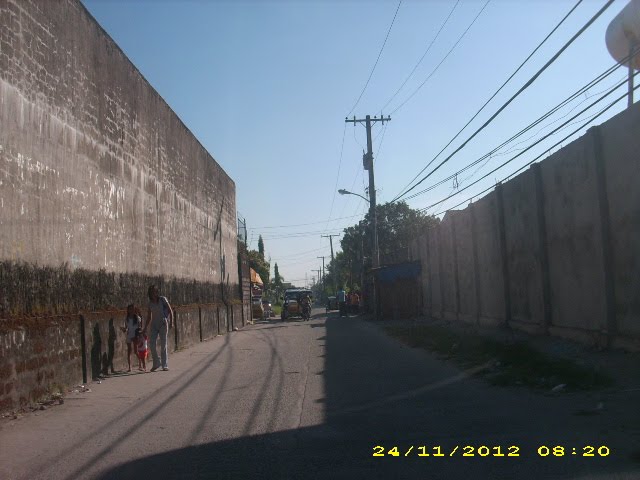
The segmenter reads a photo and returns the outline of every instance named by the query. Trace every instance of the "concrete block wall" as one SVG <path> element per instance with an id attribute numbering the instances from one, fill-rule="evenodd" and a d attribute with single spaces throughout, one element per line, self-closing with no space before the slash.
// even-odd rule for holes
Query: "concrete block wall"
<path id="1" fill-rule="evenodd" d="M 637 175 L 640 170 L 640 109 L 637 104 L 624 115 L 618 115 L 601 126 L 602 148 L 602 155 L 606 162 L 604 175 L 608 206 L 611 247 L 613 283 L 613 298 L 617 336 L 617 343 L 624 344 L 626 338 L 640 338 L 640 210 L 640 190 L 637 184 Z"/>
<path id="2" fill-rule="evenodd" d="M 456 265 L 458 281 L 457 288 L 458 305 L 457 308 L 457 319 L 469 323 L 475 323 L 478 315 L 477 296 L 475 281 L 475 273 L 474 269 L 475 261 L 474 255 L 472 215 L 468 209 L 464 211 L 456 212 L 452 219 L 455 233 L 453 238 L 456 248 Z"/>
<path id="3" fill-rule="evenodd" d="M 39 268 L 81 270 L 88 274 L 101 272 L 158 277 L 188 284 L 197 281 L 215 291 L 221 284 L 235 286 L 231 290 L 239 293 L 235 199 L 235 184 L 93 18 L 78 0 L 38 1 L 7 0 L 0 3 L 0 135 L 0 260 Z M 19 300 L 11 296 L 13 289 L 4 297 L 13 313 L 38 313 L 57 310 L 46 304 L 38 305 L 39 312 L 24 310 Z M 173 298 L 174 303 L 196 303 L 212 299 Z M 20 277 L 2 279 L 9 284 L 20 284 Z M 124 307 L 113 301 L 114 308 Z"/>
<path id="4" fill-rule="evenodd" d="M 478 252 L 478 285 L 480 302 L 479 315 L 480 324 L 494 325 L 503 321 L 505 311 L 503 286 L 504 282 L 500 250 L 500 244 L 498 232 L 498 222 L 499 224 L 497 194 L 493 192 L 474 203 L 471 208 L 475 217 L 476 233 L 475 241 Z"/>
<path id="5" fill-rule="evenodd" d="M 30 319 L 32 325 L 7 328 L 6 324 L 0 333 L 0 413 L 33 403 L 54 391 L 62 391 L 71 386 L 104 376 L 124 372 L 127 368 L 127 355 L 126 334 L 119 328 L 124 325 L 126 310 L 116 310 L 108 312 L 95 312 L 46 318 Z M 168 352 L 185 349 L 232 331 L 231 318 L 239 318 L 238 328 L 242 327 L 242 303 L 231 306 L 219 305 L 196 305 L 175 307 L 176 320 L 175 327 L 168 334 Z M 137 367 L 135 352 L 132 356 L 132 366 Z M 151 356 L 148 357 L 147 368 L 151 366 Z"/>
<path id="6" fill-rule="evenodd" d="M 541 266 L 538 260 L 540 256 L 540 237 L 537 233 L 537 211 L 535 175 L 533 170 L 527 170 L 503 185 L 505 217 L 505 230 L 509 279 L 509 291 L 512 321 L 528 324 L 542 325 L 544 316 L 542 292 L 543 287 Z"/>
<path id="7" fill-rule="evenodd" d="M 565 336 L 594 345 L 640 350 L 640 190 L 635 185 L 640 163 L 640 104 L 636 104 L 599 126 L 591 128 L 585 135 L 507 182 L 461 211 L 448 212 L 440 225 L 420 234 L 412 244 L 411 255 L 422 262 L 423 313 L 439 318 L 461 321 L 474 321 L 481 325 L 507 325 L 533 333 Z"/>
<path id="8" fill-rule="evenodd" d="M 29 328 L 5 329 L 0 333 L 0 411 L 4 412 L 18 406 L 30 403 L 55 390 L 61 391 L 66 387 L 83 380 L 83 351 L 80 319 L 76 316 L 59 316 L 54 318 L 34 318 Z"/>
<path id="9" fill-rule="evenodd" d="M 453 235 L 453 223 L 452 216 L 446 216 L 439 226 L 440 244 L 439 254 L 441 267 L 440 276 L 442 301 L 441 308 L 442 313 L 445 319 L 457 319 L 458 308 L 457 307 L 457 272 L 455 254 L 455 247 Z"/>

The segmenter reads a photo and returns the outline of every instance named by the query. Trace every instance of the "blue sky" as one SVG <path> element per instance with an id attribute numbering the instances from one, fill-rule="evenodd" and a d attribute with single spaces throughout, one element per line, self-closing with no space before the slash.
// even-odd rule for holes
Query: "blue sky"
<path id="1" fill-rule="evenodd" d="M 258 234 L 263 234 L 267 254 L 287 279 L 302 285 L 322 263 L 316 256 L 330 256 L 328 240 L 320 235 L 338 232 L 359 221 L 368 205 L 358 197 L 336 195 L 339 187 L 363 194 L 367 178 L 362 169 L 362 151 L 367 143 L 363 126 L 343 123 L 366 83 L 398 6 L 398 1 L 293 1 L 182 1 L 82 0 L 86 7 L 228 174 L 236 181 L 237 209 L 247 221 L 252 249 L 257 247 Z M 491 0 L 448 58 L 416 92 L 484 6 L 487 0 L 460 0 L 437 39 L 398 95 L 381 111 L 417 63 L 457 2 L 453 1 L 403 0 L 379 61 L 353 116 L 391 114 L 393 121 L 373 129 L 378 203 L 389 201 L 429 162 L 575 4 L 577 0 Z M 487 128 L 422 185 L 427 187 L 488 152 L 615 63 L 604 45 L 606 26 L 628 2 L 618 0 L 528 89 Z M 584 0 L 558 31 L 445 153 L 451 152 L 523 85 L 606 2 Z M 458 196 L 428 211 L 437 214 L 494 184 L 544 151 L 564 135 L 559 135 Z M 452 181 L 408 201 L 413 208 L 424 208 L 454 192 Z M 625 77 L 623 68 L 542 125 L 559 118 L 580 103 Z M 511 156 L 493 156 L 467 184 Z M 550 129 L 539 127 L 523 138 L 531 139 L 515 148 L 522 148 Z M 625 100 L 595 122 L 600 123 L 626 106 Z M 462 188 L 474 168 L 457 177 Z"/>

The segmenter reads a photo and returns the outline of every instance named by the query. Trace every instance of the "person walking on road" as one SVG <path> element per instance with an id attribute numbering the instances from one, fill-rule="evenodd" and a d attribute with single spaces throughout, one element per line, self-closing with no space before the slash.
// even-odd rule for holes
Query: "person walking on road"
<path id="1" fill-rule="evenodd" d="M 136 330 L 142 327 L 142 319 L 138 310 L 134 304 L 129 304 L 127 307 L 127 315 L 124 321 L 124 324 L 121 328 L 126 335 L 128 365 L 128 372 L 131 372 L 131 356 L 133 349 L 133 344 L 136 333 Z"/>
<path id="2" fill-rule="evenodd" d="M 168 348 L 167 339 L 168 330 L 172 329 L 174 318 L 174 313 L 168 301 L 165 297 L 159 295 L 159 290 L 155 285 L 151 285 L 148 290 L 149 300 L 146 323 L 144 329 L 144 334 L 150 327 L 150 347 L 152 355 L 153 365 L 150 371 L 155 371 L 161 367 L 163 371 L 168 371 L 167 356 L 167 352 Z M 157 352 L 157 343 L 158 335 L 160 338 L 160 359 Z"/>
<path id="3" fill-rule="evenodd" d="M 346 293 L 341 285 L 338 292 L 337 293 L 337 300 L 339 304 L 339 316 L 341 317 L 345 315 L 346 315 Z"/>

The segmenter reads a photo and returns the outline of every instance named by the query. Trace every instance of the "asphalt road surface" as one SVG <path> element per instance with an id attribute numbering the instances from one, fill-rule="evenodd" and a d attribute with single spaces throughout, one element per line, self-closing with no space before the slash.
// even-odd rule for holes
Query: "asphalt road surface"
<path id="1" fill-rule="evenodd" d="M 116 376 L 90 385 L 91 392 L 68 394 L 65 404 L 0 423 L 0 478 L 5 479 L 138 479 L 305 478 L 579 479 L 640 479 L 640 465 L 629 457 L 638 444 L 616 420 L 626 413 L 637 430 L 638 412 L 620 412 L 615 405 L 598 415 L 575 415 L 578 410 L 597 398 L 589 395 L 546 396 L 523 389 L 491 387 L 423 351 L 407 348 L 385 335 L 378 325 L 356 318 L 339 318 L 317 310 L 309 323 L 296 320 L 258 324 L 171 355 L 170 371 Z M 544 447 L 564 446 L 564 456 L 548 455 Z"/>

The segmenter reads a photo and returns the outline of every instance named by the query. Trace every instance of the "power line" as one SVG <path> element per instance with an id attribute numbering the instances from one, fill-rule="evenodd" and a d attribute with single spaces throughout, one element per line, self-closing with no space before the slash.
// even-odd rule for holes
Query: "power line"
<path id="1" fill-rule="evenodd" d="M 457 0 L 453 7 L 444 21 L 436 34 L 429 44 L 426 50 L 411 71 L 404 81 L 401 85 L 387 102 L 379 111 L 382 111 L 395 99 L 398 94 L 404 87 L 408 81 L 413 75 L 426 56 L 444 28 L 460 2 L 460 0 Z"/>
<path id="2" fill-rule="evenodd" d="M 397 15 L 402 2 L 402 0 L 400 0 L 397 7 L 393 18 L 386 35 L 385 39 L 375 62 L 367 80 L 357 100 L 349 112 L 346 116 L 351 115 L 360 101 L 370 81 L 378 63 L 387 42 L 389 36 Z"/>
<path id="3" fill-rule="evenodd" d="M 478 19 L 490 2 L 492 0 L 487 0 L 479 12 L 458 39 L 448 52 L 440 62 L 431 72 L 427 77 L 413 92 L 413 93 L 391 112 L 391 114 L 394 114 L 401 108 L 418 93 L 418 92 L 426 83 L 437 71 L 444 62 L 455 49 Z"/>
<path id="4" fill-rule="evenodd" d="M 513 157 L 502 164 L 487 174 L 488 176 L 522 155 L 532 148 L 572 123 L 570 123 L 592 107 L 602 101 L 626 82 L 626 80 L 611 88 L 611 89 L 600 98 L 588 106 L 556 128 L 526 148 L 521 151 Z M 454 194 L 448 196 L 444 199 L 428 207 L 429 208 L 445 201 L 475 184 L 478 182 L 474 182 L 469 186 L 459 190 Z M 596 116 L 592 116 L 587 119 L 586 124 L 599 116 L 599 112 Z M 560 143 L 564 142 L 569 137 L 565 137 Z M 486 175 L 479 179 L 479 181 L 487 177 Z M 552 150 L 557 144 L 551 147 Z M 551 149 L 546 149 L 545 151 L 549 151 Z M 570 136 L 574 134 L 574 131 Z"/>
<path id="5" fill-rule="evenodd" d="M 339 179 L 342 161 L 343 157 L 344 143 L 346 131 L 346 123 L 343 132 L 341 146 L 339 161 L 339 164 L 336 176 L 336 180 L 335 185 L 333 191 L 333 195 L 332 200 L 329 217 L 325 226 L 325 230 L 330 222 L 336 195 L 337 188 L 337 184 Z"/>
<path id="6" fill-rule="evenodd" d="M 396 197 L 393 201 L 401 198 L 421 184 L 443 165 L 447 162 L 456 154 L 461 150 L 500 114 L 504 109 L 533 83 L 574 41 L 615 1 L 610 0 L 565 44 L 533 77 L 532 77 L 506 102 L 480 127 L 466 140 L 448 156 L 426 175 L 410 188 L 400 195 Z"/>
<path id="7" fill-rule="evenodd" d="M 337 217 L 333 219 L 324 220 L 320 221 L 307 223 L 286 225 L 272 226 L 250 227 L 249 226 L 248 230 L 258 230 L 282 228 L 290 228 L 304 226 L 316 225 L 329 222 L 334 222 L 339 220 L 353 218 L 358 215 L 353 215 L 351 216 Z"/>
<path id="8" fill-rule="evenodd" d="M 618 85 L 609 92 L 558 127 L 523 151 L 506 161 L 471 184 L 444 198 L 419 210 L 425 211 L 457 195 L 473 186 L 505 166 L 545 139 L 576 118 L 590 108 L 603 100 L 622 85 Z M 580 127 L 576 129 L 539 155 L 514 172 L 509 175 L 509 177 L 517 173 L 521 170 L 542 157 L 549 151 L 562 144 L 574 135 L 582 130 L 586 125 L 602 115 L 616 104 L 627 96 L 627 93 L 624 93 L 599 112 L 594 116 L 583 123 Z M 493 186 L 473 196 L 475 197 L 493 188 Z M 634 90 L 640 87 L 638 84 Z"/>
<path id="9" fill-rule="evenodd" d="M 584 0 L 579 0 L 573 7 L 538 45 L 503 83 L 471 118 L 438 153 L 405 187 L 404 186 L 402 191 L 411 185 L 416 178 L 420 175 L 441 155 L 443 151 L 451 145 L 451 144 L 484 109 L 508 83 L 512 79 L 555 32 L 582 2 Z M 395 198 L 400 198 L 400 194 Z"/>
<path id="10" fill-rule="evenodd" d="M 620 64 L 616 63 L 602 73 L 586 84 L 546 113 L 495 148 L 481 157 L 467 165 L 448 177 L 428 187 L 405 198 L 407 200 L 414 198 L 431 190 L 451 180 L 455 175 L 463 172 L 483 161 L 489 159 L 501 149 L 530 130 L 534 128 L 552 115 L 587 91 L 594 86 L 605 80 L 608 77 L 616 70 L 620 68 Z M 397 196 L 393 201 L 397 201 Z"/>

